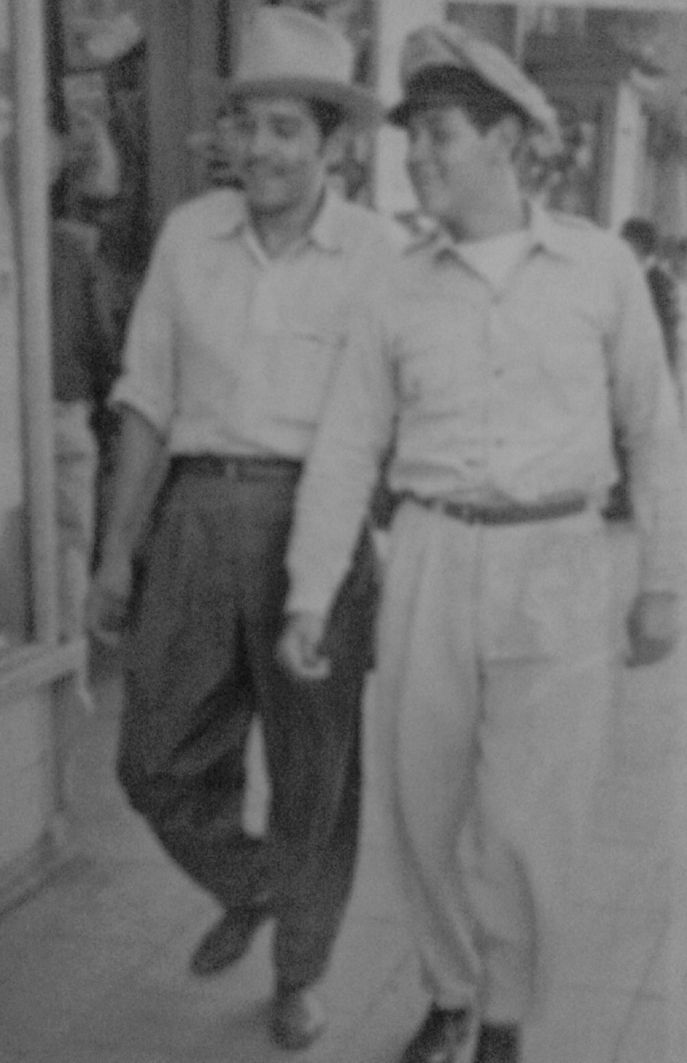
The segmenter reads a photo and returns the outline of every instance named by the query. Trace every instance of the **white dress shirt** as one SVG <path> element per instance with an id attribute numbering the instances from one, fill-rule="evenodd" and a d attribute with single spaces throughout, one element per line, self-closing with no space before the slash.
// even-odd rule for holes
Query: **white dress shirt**
<path id="1" fill-rule="evenodd" d="M 360 290 L 369 290 L 387 270 L 388 256 L 396 254 L 401 240 L 391 220 L 343 200 L 330 190 L 309 232 L 282 256 L 268 258 L 251 227 L 241 194 L 228 189 L 210 191 L 173 211 L 162 231 L 133 314 L 124 355 L 124 371 L 113 392 L 111 402 L 129 405 L 151 422 L 167 440 L 171 454 L 274 455 L 299 460 L 307 453 L 332 370 L 345 344 Z"/>

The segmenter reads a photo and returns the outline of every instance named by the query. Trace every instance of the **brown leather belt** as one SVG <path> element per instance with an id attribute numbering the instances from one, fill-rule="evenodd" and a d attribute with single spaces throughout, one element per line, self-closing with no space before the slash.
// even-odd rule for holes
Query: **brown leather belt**
<path id="1" fill-rule="evenodd" d="M 467 502 L 463 503 L 437 498 L 424 498 L 409 492 L 404 492 L 398 497 L 402 500 L 408 499 L 425 507 L 468 524 L 503 525 L 541 521 L 565 517 L 582 512 L 588 505 L 587 499 L 583 496 L 573 496 L 536 503 L 509 503 L 501 505 L 484 505 Z"/>
<path id="2" fill-rule="evenodd" d="M 278 457 L 246 456 L 228 456 L 208 453 L 195 455 L 176 455 L 171 458 L 171 470 L 173 475 L 185 474 L 203 477 L 225 477 L 239 481 L 255 481 L 278 478 L 298 478 L 303 464 L 297 461 Z"/>

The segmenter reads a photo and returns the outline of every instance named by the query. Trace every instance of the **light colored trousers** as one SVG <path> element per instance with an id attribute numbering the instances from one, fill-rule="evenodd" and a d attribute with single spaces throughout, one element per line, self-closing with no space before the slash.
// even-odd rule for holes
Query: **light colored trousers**
<path id="1" fill-rule="evenodd" d="M 55 450 L 55 476 L 60 618 L 60 637 L 64 640 L 84 635 L 84 607 L 90 576 L 90 564 L 93 545 L 95 510 L 95 483 L 97 464 L 97 449 L 95 439 L 89 424 L 90 406 L 86 401 L 54 401 L 53 406 Z"/>
<path id="2" fill-rule="evenodd" d="M 573 897 L 574 868 L 584 848 L 591 795 L 602 752 L 611 693 L 611 628 L 609 555 L 602 520 L 595 512 L 533 523 L 492 527 L 469 525 L 407 501 L 397 513 L 391 532 L 383 602 L 379 619 L 375 746 L 379 782 L 402 893 L 432 999 L 441 1007 L 476 1006 L 491 1022 L 518 1021 L 537 1009 L 547 984 L 565 971 L 566 957 L 560 944 Z"/>

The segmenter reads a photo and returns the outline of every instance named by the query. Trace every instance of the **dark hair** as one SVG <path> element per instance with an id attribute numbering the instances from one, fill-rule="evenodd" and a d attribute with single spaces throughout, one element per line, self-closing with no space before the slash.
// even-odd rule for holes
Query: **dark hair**
<path id="1" fill-rule="evenodd" d="M 640 254 L 647 256 L 656 252 L 658 244 L 658 235 L 656 227 L 650 220 L 638 217 L 632 217 L 625 221 L 620 231 L 620 235 L 634 246 Z"/>
<path id="2" fill-rule="evenodd" d="M 401 124 L 406 124 L 408 117 L 417 109 L 435 106 L 455 105 L 463 109 L 471 122 L 483 134 L 504 117 L 511 114 L 516 117 L 526 126 L 530 120 L 524 110 L 507 95 L 488 83 L 474 71 L 448 66 L 437 66 L 424 69 L 411 78 L 407 87 L 405 104 L 399 106 Z"/>
<path id="3" fill-rule="evenodd" d="M 309 99 L 307 102 L 316 123 L 324 140 L 327 139 L 343 124 L 345 116 L 343 110 L 338 105 L 319 99 Z"/>

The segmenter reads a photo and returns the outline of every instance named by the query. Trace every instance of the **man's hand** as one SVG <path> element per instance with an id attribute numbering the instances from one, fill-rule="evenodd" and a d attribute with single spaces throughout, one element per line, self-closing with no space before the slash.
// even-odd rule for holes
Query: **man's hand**
<path id="1" fill-rule="evenodd" d="M 629 655 L 626 663 L 630 666 L 638 666 L 656 663 L 665 658 L 674 648 L 678 637 L 678 596 L 671 592 L 640 592 L 634 600 L 627 619 L 627 629 L 629 640 Z"/>
<path id="2" fill-rule="evenodd" d="M 104 559 L 94 575 L 86 601 L 86 627 L 100 641 L 111 648 L 115 648 L 119 645 L 126 623 L 133 582 L 133 569 L 131 561 L 122 559 L 110 560 Z"/>
<path id="3" fill-rule="evenodd" d="M 277 648 L 277 656 L 281 664 L 289 670 L 296 677 L 303 680 L 320 680 L 328 678 L 330 671 L 330 661 L 321 651 L 321 645 L 326 625 L 326 617 L 309 612 L 301 612 L 289 615 Z"/>

